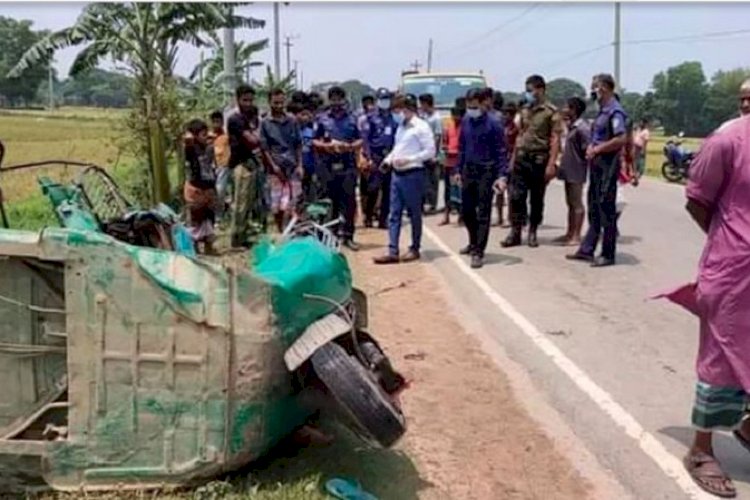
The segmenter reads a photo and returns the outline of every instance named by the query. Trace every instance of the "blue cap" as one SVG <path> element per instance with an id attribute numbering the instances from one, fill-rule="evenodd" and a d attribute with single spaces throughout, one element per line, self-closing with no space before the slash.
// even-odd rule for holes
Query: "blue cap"
<path id="1" fill-rule="evenodd" d="M 378 99 L 391 99 L 392 97 L 392 92 L 389 90 L 385 88 L 379 88 L 376 93 L 377 100 Z"/>

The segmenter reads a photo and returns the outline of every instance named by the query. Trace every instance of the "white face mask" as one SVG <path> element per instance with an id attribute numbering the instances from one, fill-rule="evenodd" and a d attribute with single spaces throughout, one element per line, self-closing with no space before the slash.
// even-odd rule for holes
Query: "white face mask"
<path id="1" fill-rule="evenodd" d="M 377 107 L 382 110 L 386 110 L 390 109 L 391 105 L 391 103 L 390 99 L 380 99 L 378 100 L 377 101 Z"/>
<path id="2" fill-rule="evenodd" d="M 474 119 L 478 118 L 482 115 L 482 111 L 481 108 L 470 108 L 466 110 L 466 113 L 468 117 Z"/>

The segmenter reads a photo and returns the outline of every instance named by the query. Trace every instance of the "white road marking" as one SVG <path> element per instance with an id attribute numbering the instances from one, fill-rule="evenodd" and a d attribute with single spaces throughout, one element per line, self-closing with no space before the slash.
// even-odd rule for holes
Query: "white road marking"
<path id="1" fill-rule="evenodd" d="M 629 436 L 637 442 L 642 451 L 652 459 L 668 477 L 672 478 L 688 497 L 697 500 L 714 500 L 714 497 L 701 490 L 693 481 L 682 465 L 682 461 L 673 455 L 622 406 L 614 400 L 612 396 L 597 384 L 553 343 L 546 337 L 521 313 L 495 290 L 456 253 L 441 240 L 432 230 L 425 226 L 423 230 L 429 239 L 442 251 L 446 253 L 459 270 L 469 278 L 503 314 L 509 318 L 558 368 Z"/>

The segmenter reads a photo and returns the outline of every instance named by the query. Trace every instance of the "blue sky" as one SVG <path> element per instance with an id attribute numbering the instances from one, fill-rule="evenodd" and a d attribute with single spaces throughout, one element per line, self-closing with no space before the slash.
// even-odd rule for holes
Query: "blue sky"
<path id="1" fill-rule="evenodd" d="M 612 42 L 614 9 L 611 3 L 352 3 L 295 3 L 281 7 L 281 34 L 299 35 L 292 50 L 292 59 L 299 60 L 305 83 L 357 78 L 376 86 L 396 86 L 401 71 L 415 60 L 426 63 L 428 39 L 435 40 L 433 70 L 483 70 L 495 87 L 504 90 L 520 90 L 527 74 L 540 73 L 548 79 L 565 76 L 586 84 L 594 73 L 613 70 L 613 48 L 609 46 L 593 50 Z M 750 33 L 657 43 L 642 41 L 745 29 L 750 29 L 750 3 L 634 3 L 622 3 L 622 85 L 629 90 L 643 91 L 648 88 L 655 73 L 685 60 L 700 60 L 708 77 L 718 70 L 750 65 L 747 55 Z M 0 3 L 0 15 L 33 20 L 36 28 L 57 29 L 73 23 L 83 3 Z M 241 13 L 267 20 L 266 29 L 239 32 L 236 38 L 250 40 L 272 36 L 272 6 L 267 2 L 241 8 Z M 187 46 L 181 51 L 178 72 L 187 75 L 199 58 L 198 50 Z M 58 53 L 58 69 L 65 75 L 75 55 L 76 48 Z M 274 52 L 270 48 L 259 56 L 260 60 L 271 64 Z M 285 52 L 282 48 L 282 70 L 286 65 Z"/>

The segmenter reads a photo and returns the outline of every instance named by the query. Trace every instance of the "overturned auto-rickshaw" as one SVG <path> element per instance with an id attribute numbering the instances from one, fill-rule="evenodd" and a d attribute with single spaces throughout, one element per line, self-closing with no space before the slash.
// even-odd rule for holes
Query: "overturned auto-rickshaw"
<path id="1" fill-rule="evenodd" d="M 62 225 L 32 232 L 13 230 L 0 194 L 0 382 L 0 492 L 26 492 L 46 489 L 69 490 L 181 486 L 236 469 L 259 457 L 321 407 L 319 401 L 328 402 L 338 418 L 371 445 L 389 447 L 405 432 L 405 420 L 396 398 L 405 381 L 393 368 L 375 339 L 368 332 L 367 297 L 354 287 L 345 256 L 313 237 L 287 238 L 282 244 L 260 243 L 246 266 L 234 266 L 197 258 L 181 241 L 183 233 L 177 216 L 166 207 L 142 211 L 128 202 L 102 168 L 65 161 L 3 167 L 0 145 L 0 184 L 9 173 L 59 163 L 80 169 L 74 181 L 63 185 L 42 177 L 40 184 Z"/>

